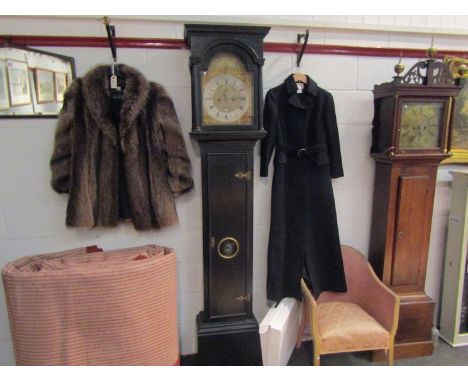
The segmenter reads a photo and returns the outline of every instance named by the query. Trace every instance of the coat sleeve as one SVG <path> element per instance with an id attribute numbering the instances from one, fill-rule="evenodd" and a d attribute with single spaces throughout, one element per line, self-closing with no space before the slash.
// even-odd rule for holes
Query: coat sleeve
<path id="1" fill-rule="evenodd" d="M 191 171 L 191 163 L 187 152 L 185 143 L 180 125 L 173 102 L 162 86 L 158 86 L 157 107 L 157 120 L 162 133 L 163 143 L 163 149 L 166 159 L 166 166 L 169 185 L 173 195 L 179 195 L 189 191 L 194 187 L 194 183 Z"/>
<path id="2" fill-rule="evenodd" d="M 274 103 L 273 98 L 270 90 L 266 96 L 264 108 L 263 113 L 263 122 L 264 128 L 267 132 L 267 136 L 261 141 L 261 154 L 260 177 L 267 177 L 268 173 L 269 165 L 273 151 L 276 142 L 277 122 L 277 109 Z"/>
<path id="3" fill-rule="evenodd" d="M 340 147 L 338 129 L 336 117 L 335 108 L 333 97 L 329 92 L 328 94 L 325 106 L 325 127 L 326 131 L 327 147 L 330 163 L 330 170 L 332 178 L 344 177 Z"/>
<path id="4" fill-rule="evenodd" d="M 73 122 L 75 118 L 74 114 L 76 97 L 80 87 L 80 80 L 76 79 L 70 86 L 65 93 L 63 106 L 60 112 L 55 133 L 54 146 L 52 156 L 50 161 L 51 177 L 51 185 L 54 190 L 59 193 L 68 193 L 70 189 L 71 161 L 72 153 L 71 147 L 72 145 L 72 136 Z"/>

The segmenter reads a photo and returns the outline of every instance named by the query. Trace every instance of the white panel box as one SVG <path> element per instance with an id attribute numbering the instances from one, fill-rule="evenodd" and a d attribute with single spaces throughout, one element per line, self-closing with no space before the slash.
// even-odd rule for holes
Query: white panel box
<path id="1" fill-rule="evenodd" d="M 259 329 L 261 343 L 263 363 L 264 366 L 286 366 L 293 351 L 296 342 L 300 319 L 301 305 L 295 298 L 284 298 L 276 307 L 271 308 L 261 323 Z"/>
<path id="2" fill-rule="evenodd" d="M 468 227 L 468 171 L 452 171 L 453 181 L 453 192 L 448 227 L 443 290 L 441 306 L 440 331 L 440 336 L 453 347 L 468 345 L 468 269 L 467 265 Z"/>

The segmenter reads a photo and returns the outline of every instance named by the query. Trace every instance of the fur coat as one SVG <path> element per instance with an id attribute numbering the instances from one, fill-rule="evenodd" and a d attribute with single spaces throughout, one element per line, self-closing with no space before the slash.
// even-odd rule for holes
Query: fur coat
<path id="1" fill-rule="evenodd" d="M 159 84 L 147 81 L 141 73 L 129 66 L 119 65 L 120 71 L 125 79 L 125 85 L 120 112 L 120 123 L 114 123 L 111 107 L 108 66 L 99 66 L 91 70 L 82 78 L 75 79 L 67 90 L 56 129 L 54 149 L 50 163 L 52 175 L 51 185 L 56 192 L 69 194 L 66 219 L 67 226 L 77 227 L 116 226 L 120 220 L 119 205 L 121 178 L 125 178 L 125 192 L 130 216 L 136 229 L 141 230 L 168 226 L 178 223 L 174 197 L 192 189 L 191 165 L 173 103 L 164 88 Z"/>

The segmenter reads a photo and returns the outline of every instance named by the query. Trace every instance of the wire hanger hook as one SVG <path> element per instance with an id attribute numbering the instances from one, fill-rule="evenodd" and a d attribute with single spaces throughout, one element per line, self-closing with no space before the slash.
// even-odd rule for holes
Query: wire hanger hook
<path id="1" fill-rule="evenodd" d="M 309 36 L 309 29 L 306 29 L 306 30 L 305 34 L 298 34 L 297 37 L 297 43 L 300 44 L 302 39 L 303 38 L 304 38 L 304 42 L 300 51 L 299 53 L 298 51 L 296 65 L 298 67 L 300 67 L 301 62 L 306 46 L 308 42 Z"/>

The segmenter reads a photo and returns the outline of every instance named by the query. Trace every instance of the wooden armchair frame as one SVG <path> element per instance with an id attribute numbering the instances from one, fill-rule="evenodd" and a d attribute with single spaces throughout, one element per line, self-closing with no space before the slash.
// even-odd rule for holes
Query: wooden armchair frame
<path id="1" fill-rule="evenodd" d="M 349 292 L 344 293 L 324 292 L 320 294 L 319 298 L 315 299 L 311 291 L 303 279 L 301 285 L 303 296 L 303 313 L 298 335 L 297 348 L 301 346 L 306 321 L 309 320 L 313 345 L 313 365 L 320 365 L 320 354 L 376 350 L 385 349 L 388 365 L 394 365 L 394 339 L 398 325 L 400 299 L 397 295 L 379 280 L 365 257 L 358 251 L 352 247 L 342 246 L 342 251 L 346 277 Z M 357 344 L 355 348 L 350 348 L 348 343 L 344 349 L 324 349 L 322 345 L 322 334 L 319 328 L 324 325 L 319 320 L 319 313 L 320 305 L 329 302 L 338 302 L 356 305 L 376 321 L 389 334 L 387 343 L 383 346 L 373 346 L 368 344 L 364 346 Z"/>

